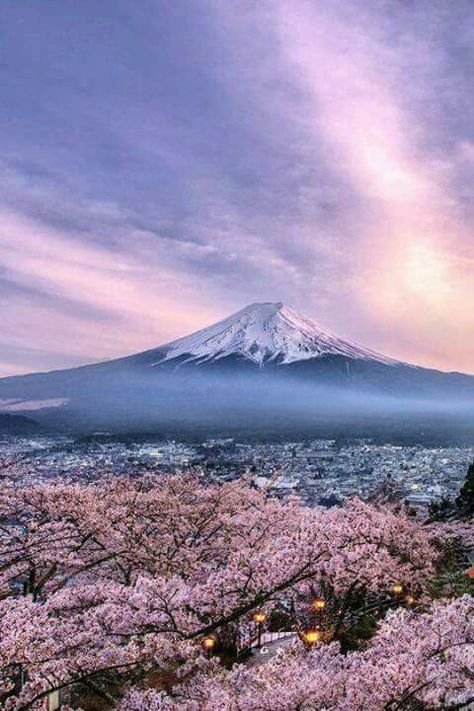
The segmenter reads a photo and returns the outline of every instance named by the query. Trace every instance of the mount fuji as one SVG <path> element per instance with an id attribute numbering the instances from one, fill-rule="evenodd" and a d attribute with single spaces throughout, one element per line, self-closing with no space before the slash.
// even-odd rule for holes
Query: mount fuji
<path id="1" fill-rule="evenodd" d="M 311 319 L 298 313 L 281 302 L 275 303 L 254 303 L 223 320 L 186 337 L 177 340 L 165 346 L 166 355 L 161 359 L 161 363 L 178 358 L 186 357 L 186 362 L 209 362 L 232 356 L 243 358 L 262 366 L 271 362 L 283 364 L 331 355 L 344 356 L 353 359 L 373 360 L 389 364 L 396 361 L 341 339 Z"/>
<path id="2" fill-rule="evenodd" d="M 271 430 L 288 427 L 309 430 L 322 423 L 379 421 L 385 419 L 432 417 L 474 423 L 474 377 L 458 373 L 446 373 L 405 363 L 342 339 L 311 319 L 278 302 L 252 304 L 219 322 L 159 347 L 126 357 L 71 369 L 0 379 L 0 412 L 32 416 L 44 426 L 84 431 L 101 429 L 129 431 L 204 429 L 261 428 Z"/>

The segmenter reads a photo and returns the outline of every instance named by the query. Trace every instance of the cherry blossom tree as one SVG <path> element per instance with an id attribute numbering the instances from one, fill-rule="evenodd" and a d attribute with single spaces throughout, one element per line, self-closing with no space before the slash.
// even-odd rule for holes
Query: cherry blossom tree
<path id="1" fill-rule="evenodd" d="M 0 701 L 8 710 L 37 709 L 51 690 L 83 687 L 102 695 L 112 708 L 126 689 L 159 677 L 162 687 L 170 691 L 202 665 L 201 643 L 204 637 L 213 635 L 219 652 L 235 656 L 238 636 L 252 625 L 252 613 L 258 610 L 282 610 L 297 624 L 305 624 L 305 607 L 312 596 L 329 591 L 335 614 L 330 639 L 342 639 L 352 600 L 361 596 L 386 598 L 394 582 L 426 601 L 426 584 L 433 572 L 438 551 L 430 528 L 404 514 L 378 508 L 355 499 L 340 509 L 304 508 L 295 500 L 283 503 L 251 488 L 246 482 L 208 485 L 191 476 L 180 475 L 159 478 L 111 479 L 88 485 L 43 484 L 26 487 L 6 481 L 0 490 L 0 585 L 4 598 L 0 603 L 0 624 L 4 632 L 0 642 Z"/>
<path id="2" fill-rule="evenodd" d="M 393 711 L 400 709 L 417 708 L 452 710 L 470 707 L 474 700 L 474 599 L 465 595 L 460 599 L 435 603 L 430 611 L 422 614 L 401 609 L 390 613 L 365 651 L 341 655 L 337 643 L 320 646 L 308 652 L 298 641 L 280 652 L 267 663 L 251 669 L 239 664 L 229 672 L 214 663 L 203 663 L 191 678 L 175 689 L 172 696 L 150 690 L 131 689 L 122 702 L 122 711 L 222 711 L 283 711 L 329 709 L 341 711 Z"/>

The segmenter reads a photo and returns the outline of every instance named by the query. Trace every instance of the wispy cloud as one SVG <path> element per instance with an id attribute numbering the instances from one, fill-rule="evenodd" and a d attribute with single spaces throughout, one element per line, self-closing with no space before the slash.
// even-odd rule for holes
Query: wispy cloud
<path id="1" fill-rule="evenodd" d="M 416 4 L 374 0 L 336 0 L 330 3 L 289 0 L 283 3 L 223 2 L 125 5 L 119 13 L 84 0 L 72 18 L 56 0 L 41 8 L 8 4 L 5 13 L 5 63 L 0 70 L 9 115 L 0 118 L 2 194 L 0 198 L 0 286 L 3 302 L 3 373 L 34 368 L 34 352 L 38 352 L 37 368 L 115 356 L 155 345 L 210 322 L 252 300 L 286 300 L 341 333 L 390 354 L 429 365 L 469 370 L 474 368 L 474 326 L 472 209 L 473 119 L 469 98 L 473 11 L 470 1 L 423 0 Z M 20 21 L 23 41 L 16 41 Z"/>
<path id="2" fill-rule="evenodd" d="M 266 5 L 251 20 L 275 34 L 278 54 L 273 58 L 299 102 L 288 93 L 282 100 L 283 114 L 288 115 L 291 104 L 296 108 L 298 125 L 306 129 L 306 162 L 317 161 L 323 147 L 326 168 L 347 181 L 340 194 L 342 202 L 350 189 L 354 205 L 340 212 L 337 224 L 339 243 L 344 243 L 351 262 L 348 277 L 342 284 L 345 297 L 357 299 L 360 316 L 355 328 L 370 331 L 377 346 L 407 358 L 445 367 L 453 364 L 472 370 L 474 362 L 474 300 L 470 283 L 474 275 L 474 246 L 471 228 L 466 221 L 464 197 L 457 184 L 460 170 L 470 159 L 470 144 L 451 137 L 453 144 L 449 150 L 443 141 L 443 117 L 438 105 L 453 100 L 454 78 L 445 74 L 453 37 L 445 36 L 446 44 L 441 43 L 446 18 L 442 2 L 425 5 L 425 12 L 402 12 L 390 17 L 379 12 L 397 9 L 395 3 L 328 3 L 298 2 L 279 3 L 270 14 Z M 318 249 L 322 237 L 316 215 L 312 237 Z M 341 249 L 332 255 L 342 267 Z M 440 77 L 452 81 L 444 89 Z M 437 109 L 427 114 L 434 101 Z M 315 198 L 319 189 L 313 185 Z"/>

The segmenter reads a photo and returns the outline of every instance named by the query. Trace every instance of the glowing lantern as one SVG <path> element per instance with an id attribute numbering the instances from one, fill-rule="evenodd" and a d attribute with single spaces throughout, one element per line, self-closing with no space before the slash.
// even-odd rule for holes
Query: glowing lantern
<path id="1" fill-rule="evenodd" d="M 321 631 L 317 629 L 311 629 L 306 631 L 305 635 L 305 640 L 307 644 L 312 646 L 312 645 L 316 644 L 320 641 L 321 637 Z"/>
<path id="2" fill-rule="evenodd" d="M 397 595 L 401 594 L 403 591 L 403 586 L 399 583 L 395 583 L 392 587 L 392 592 Z"/>
<path id="3" fill-rule="evenodd" d="M 216 639 L 213 637 L 205 637 L 202 641 L 202 645 L 206 652 L 210 653 L 213 649 L 214 648 L 216 643 Z"/>
<path id="4" fill-rule="evenodd" d="M 259 649 L 261 647 L 262 635 L 262 627 L 267 618 L 267 616 L 263 611 L 259 611 L 253 614 L 253 619 L 257 626 L 257 645 Z"/>

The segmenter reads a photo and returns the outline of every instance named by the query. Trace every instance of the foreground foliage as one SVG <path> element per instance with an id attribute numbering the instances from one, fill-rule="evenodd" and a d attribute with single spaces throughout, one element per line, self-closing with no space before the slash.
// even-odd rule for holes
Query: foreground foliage
<path id="1" fill-rule="evenodd" d="M 94 695 L 101 698 L 102 708 L 149 709 L 165 707 L 188 709 L 396 709 L 413 700 L 455 709 L 465 702 L 472 679 L 472 598 L 466 597 L 429 606 L 428 587 L 440 555 L 444 524 L 426 526 L 415 518 L 355 500 L 343 508 L 307 509 L 294 501 L 284 504 L 252 489 L 243 482 L 205 487 L 194 477 L 176 476 L 157 479 L 116 479 L 92 485 L 38 485 L 24 488 L 5 482 L 0 493 L 1 546 L 0 571 L 2 638 L 0 642 L 0 702 L 6 710 L 39 709 L 51 690 L 61 690 L 75 708 Z M 229 672 L 215 660 L 204 660 L 201 650 L 202 638 L 212 636 L 222 659 L 235 662 L 240 638 L 252 629 L 252 612 L 264 610 L 304 636 L 304 629 L 315 622 L 307 608 L 310 600 L 323 592 L 330 602 L 331 613 L 324 634 L 324 644 L 309 652 L 299 640 L 281 655 L 255 670 L 236 664 Z M 355 609 L 371 608 L 379 617 L 398 602 L 389 593 L 395 583 L 417 600 L 417 609 L 390 613 L 368 645 L 344 655 Z M 456 538 L 456 530 L 449 524 L 449 537 Z"/>
<path id="2" fill-rule="evenodd" d="M 198 711 L 205 708 L 209 711 L 231 710 L 236 711 L 278 711 L 334 709 L 339 711 L 392 710 L 403 708 L 421 708 L 416 702 L 423 702 L 423 708 L 452 709 L 466 708 L 474 699 L 474 600 L 467 596 L 454 601 L 435 604 L 430 613 L 418 614 L 411 611 L 401 610 L 390 614 L 366 650 L 342 655 L 337 643 L 319 647 L 309 652 L 298 642 L 255 670 L 238 666 L 230 673 L 208 664 L 191 680 L 178 689 L 173 699 L 151 691 L 130 690 L 121 707 L 130 711 Z"/>

